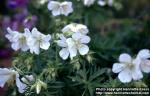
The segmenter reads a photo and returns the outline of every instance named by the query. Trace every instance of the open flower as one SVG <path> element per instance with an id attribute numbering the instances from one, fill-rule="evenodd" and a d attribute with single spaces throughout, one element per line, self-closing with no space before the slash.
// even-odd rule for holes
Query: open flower
<path id="1" fill-rule="evenodd" d="M 94 4 L 95 0 L 84 0 L 84 5 L 89 7 L 90 6 L 93 4 Z"/>
<path id="2" fill-rule="evenodd" d="M 131 58 L 131 56 L 125 53 L 123 54 L 121 54 L 119 58 L 119 62 L 121 63 L 114 63 L 113 66 L 112 71 L 115 73 L 119 73 L 118 77 L 120 81 L 124 83 L 131 82 L 132 78 L 134 80 L 138 80 L 144 77 L 143 76 L 143 75 L 140 69 L 140 66 L 139 66 L 141 62 L 142 61 L 138 58 L 134 59 Z"/>
<path id="3" fill-rule="evenodd" d="M 150 55 L 150 50 L 146 49 L 144 49 L 140 51 L 139 52 L 137 56 L 138 57 L 141 59 L 140 67 L 142 71 L 146 73 L 150 73 L 150 59 L 149 61 Z"/>
<path id="4" fill-rule="evenodd" d="M 72 38 L 68 38 L 66 41 L 68 45 L 68 49 L 70 54 L 71 59 L 77 55 L 77 51 L 78 52 L 82 55 L 84 55 L 88 53 L 89 49 L 89 47 L 85 44 L 88 44 L 90 41 L 90 37 L 82 34 L 80 33 L 74 33 L 72 36 Z"/>
<path id="5" fill-rule="evenodd" d="M 7 83 L 13 83 L 13 81 L 16 81 L 16 86 L 18 87 L 18 91 L 21 93 L 23 93 L 25 91 L 26 85 L 27 84 L 22 83 L 19 78 L 19 75 L 17 71 L 5 68 L 0 68 L 0 78 L 1 76 L 0 81 L 0 87 L 5 87 L 3 86 Z"/>
<path id="6" fill-rule="evenodd" d="M 62 47 L 61 51 L 59 53 L 60 57 L 64 59 L 65 61 L 69 56 L 70 54 L 70 57 L 72 60 L 74 56 L 75 58 L 76 54 L 77 56 L 78 50 L 80 54 L 83 55 L 87 54 L 89 50 L 89 48 L 86 44 L 90 42 L 90 37 L 82 34 L 80 33 L 74 33 L 72 36 L 72 38 L 65 38 L 62 34 L 60 37 L 61 40 L 58 40 L 57 42 L 58 46 Z"/>
<path id="7" fill-rule="evenodd" d="M 30 32 L 29 38 L 28 36 L 27 43 L 30 49 L 31 54 L 32 53 L 39 54 L 40 52 L 40 48 L 46 50 L 49 48 L 50 44 L 50 42 L 49 42 L 51 38 L 51 35 L 45 35 L 38 31 L 37 28 L 33 28 L 31 32 L 31 34 L 30 31 L 30 30 L 26 28 L 25 31 L 25 33 L 26 31 L 29 35 Z"/>
<path id="8" fill-rule="evenodd" d="M 57 16 L 62 14 L 63 15 L 67 16 L 71 13 L 73 12 L 72 3 L 73 2 L 70 2 L 66 1 L 61 3 L 56 1 L 50 1 L 48 4 L 48 8 L 51 12 L 52 11 L 53 16 Z"/>
<path id="9" fill-rule="evenodd" d="M 8 34 L 6 34 L 6 38 L 12 43 L 11 45 L 12 49 L 14 49 L 16 51 L 20 49 L 23 51 L 27 51 L 29 48 L 27 44 L 26 35 L 27 35 L 26 31 L 25 33 L 20 33 L 16 31 L 13 31 L 9 28 L 7 28 Z"/>
<path id="10" fill-rule="evenodd" d="M 68 35 L 72 34 L 71 35 L 75 32 L 78 32 L 82 34 L 87 34 L 89 31 L 87 27 L 88 26 L 86 26 L 82 24 L 72 23 L 68 25 L 63 28 L 62 31 L 64 34 L 70 34 Z"/>

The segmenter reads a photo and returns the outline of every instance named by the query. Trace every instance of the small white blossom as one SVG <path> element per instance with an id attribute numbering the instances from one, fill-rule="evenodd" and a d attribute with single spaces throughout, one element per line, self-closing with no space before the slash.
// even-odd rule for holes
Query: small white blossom
<path id="1" fill-rule="evenodd" d="M 11 81 L 16 81 L 16 86 L 18 87 L 18 91 L 21 93 L 23 93 L 25 91 L 26 85 L 27 84 L 22 83 L 19 78 L 19 75 L 17 71 L 5 68 L 0 68 L 0 87 L 4 87 L 5 84 L 10 82 Z"/>
<path id="2" fill-rule="evenodd" d="M 29 48 L 27 44 L 27 40 L 26 39 L 27 33 L 26 32 L 24 33 L 20 33 L 16 31 L 13 31 L 9 28 L 7 28 L 8 34 L 6 34 L 6 38 L 12 43 L 11 45 L 12 49 L 14 49 L 16 51 L 20 49 L 23 51 L 27 51 Z"/>
<path id="3" fill-rule="evenodd" d="M 142 71 L 146 73 L 150 73 L 150 59 L 149 61 L 150 55 L 150 50 L 146 49 L 142 49 L 144 50 L 140 50 L 137 56 L 138 57 L 141 59 L 140 67 Z"/>
<path id="4" fill-rule="evenodd" d="M 63 15 L 67 16 L 71 13 L 73 12 L 72 3 L 73 2 L 70 2 L 66 1 L 61 3 L 56 1 L 50 1 L 48 4 L 48 8 L 51 12 L 52 11 L 53 16 Z"/>
<path id="5" fill-rule="evenodd" d="M 32 53 L 39 54 L 40 52 L 40 48 L 46 50 L 49 48 L 50 44 L 50 42 L 49 42 L 51 38 L 51 35 L 45 35 L 40 32 L 35 28 L 32 29 L 31 33 L 30 32 L 30 30 L 26 28 L 25 31 L 26 32 L 31 34 L 31 36 L 30 34 L 27 40 L 27 43 L 30 49 L 31 54 Z"/>
<path id="6" fill-rule="evenodd" d="M 85 44 L 88 44 L 90 41 L 90 37 L 82 34 L 80 33 L 74 33 L 72 36 L 72 38 L 65 38 L 62 34 L 60 37 L 61 40 L 58 40 L 57 42 L 58 46 L 62 47 L 61 51 L 59 53 L 60 57 L 65 60 L 69 57 L 70 54 L 70 58 L 73 59 L 73 56 L 74 58 L 77 54 L 79 50 L 79 52 L 82 56 L 83 55 L 87 54 L 89 50 L 89 47 Z"/>
<path id="7" fill-rule="evenodd" d="M 98 5 L 103 6 L 105 6 L 107 4 L 106 0 L 98 0 Z"/>
<path id="8" fill-rule="evenodd" d="M 89 47 L 85 44 L 88 44 L 90 41 L 90 37 L 82 34 L 80 33 L 74 33 L 72 36 L 72 38 L 68 38 L 66 41 L 68 45 L 68 51 L 69 49 L 71 59 L 77 55 L 77 51 L 78 52 L 82 55 L 84 55 L 88 53 L 89 49 Z"/>
<path id="9" fill-rule="evenodd" d="M 71 34 L 71 36 L 74 32 L 78 32 L 83 34 L 87 34 L 89 31 L 87 27 L 88 26 L 86 26 L 82 24 L 72 23 L 68 25 L 63 28 L 62 31 L 64 34 Z"/>
<path id="10" fill-rule="evenodd" d="M 114 0 L 98 0 L 98 5 L 103 6 L 108 5 L 109 6 L 113 6 Z"/>
<path id="11" fill-rule="evenodd" d="M 90 6 L 94 4 L 95 0 L 84 0 L 84 5 L 89 7 Z"/>
<path id="12" fill-rule="evenodd" d="M 140 69 L 140 66 L 139 66 L 141 62 L 142 61 L 138 58 L 134 59 L 131 58 L 131 56 L 125 53 L 123 54 L 121 54 L 119 58 L 119 62 L 121 63 L 114 63 L 113 66 L 112 71 L 115 73 L 119 73 L 118 77 L 121 82 L 126 83 L 131 82 L 132 78 L 134 80 L 139 80 L 144 77 L 143 76 L 143 75 Z"/>
<path id="13" fill-rule="evenodd" d="M 65 60 L 69 57 L 69 53 L 70 54 L 68 49 L 68 45 L 66 41 L 67 40 L 65 36 L 64 38 L 64 35 L 61 35 L 60 38 L 61 39 L 57 41 L 57 45 L 61 47 L 62 47 L 62 48 L 59 53 L 60 57 L 64 60 Z"/>

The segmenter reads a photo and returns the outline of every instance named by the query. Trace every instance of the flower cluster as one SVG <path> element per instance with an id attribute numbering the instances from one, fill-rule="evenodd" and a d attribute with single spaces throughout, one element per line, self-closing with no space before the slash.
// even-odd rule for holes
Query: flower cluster
<path id="1" fill-rule="evenodd" d="M 46 50 L 49 48 L 50 44 L 51 35 L 45 35 L 40 32 L 35 28 L 34 27 L 30 33 L 30 30 L 27 28 L 24 29 L 24 33 L 19 33 L 21 32 L 14 31 L 9 28 L 7 28 L 8 34 L 6 34 L 6 38 L 12 43 L 11 45 L 12 49 L 14 49 L 16 51 L 20 49 L 23 51 L 26 51 L 30 49 L 31 54 L 32 53 L 39 54 L 40 52 L 40 48 Z"/>
<path id="2" fill-rule="evenodd" d="M 142 72 L 149 73 L 150 73 L 150 59 L 149 61 L 150 55 L 150 50 L 146 49 L 144 49 L 140 51 L 136 57 L 137 58 L 132 58 L 129 54 L 125 53 L 121 54 L 119 57 L 119 62 L 121 63 L 114 63 L 113 66 L 112 71 L 115 73 L 119 73 L 118 77 L 120 81 L 124 83 L 131 82 L 132 78 L 134 80 L 141 80 L 139 79 L 143 78 L 143 76 Z"/>
<path id="3" fill-rule="evenodd" d="M 88 44 L 90 42 L 90 38 L 91 37 L 87 36 L 88 30 L 86 26 L 81 24 L 71 23 L 73 24 L 70 24 L 66 26 L 62 29 L 63 34 L 60 35 L 60 40 L 57 41 L 58 46 L 62 47 L 61 51 L 59 53 L 60 57 L 65 60 L 66 59 L 70 56 L 71 59 L 76 56 L 79 51 L 80 56 L 81 55 L 84 55 L 88 53 L 89 49 L 89 47 L 85 44 Z"/>

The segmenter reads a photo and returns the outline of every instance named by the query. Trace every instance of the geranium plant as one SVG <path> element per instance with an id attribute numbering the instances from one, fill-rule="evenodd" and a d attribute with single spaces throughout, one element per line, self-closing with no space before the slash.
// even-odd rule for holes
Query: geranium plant
<path id="1" fill-rule="evenodd" d="M 28 21 L 34 15 L 36 16 L 36 20 L 33 22 L 27 23 L 28 27 L 19 25 L 21 28 L 17 28 L 15 29 L 11 26 L 7 26 L 6 30 L 7 32 L 5 36 L 9 41 L 11 46 L 10 47 L 15 51 L 17 51 L 13 59 L 12 66 L 9 68 L 0 68 L 0 87 L 7 86 L 8 91 L 7 95 L 10 96 L 95 96 L 95 92 L 96 88 L 101 87 L 147 87 L 150 85 L 147 85 L 148 81 L 146 81 L 148 77 L 146 73 L 150 73 L 150 51 L 146 45 L 135 50 L 128 45 L 128 40 L 130 40 L 130 36 L 134 38 L 134 36 L 140 36 L 139 33 L 129 33 L 133 27 L 136 21 L 129 21 L 133 23 L 129 23 L 123 20 L 118 23 L 124 27 L 120 27 L 120 29 L 123 33 L 119 32 L 114 29 L 113 31 L 109 30 L 111 23 L 109 18 L 114 18 L 114 22 L 119 22 L 113 16 L 116 12 L 120 11 L 123 6 L 121 0 L 54 0 L 36 0 L 36 2 L 27 0 L 24 1 L 28 1 L 23 4 L 23 11 L 25 6 L 30 15 L 24 20 Z M 108 29 L 108 34 L 105 30 L 105 26 L 109 26 Z M 130 43 L 139 44 L 136 42 L 132 42 Z M 118 61 L 119 56 L 119 63 L 114 63 Z M 129 54 L 133 54 L 132 58 Z M 128 28 L 128 32 L 123 32 L 127 30 Z"/>

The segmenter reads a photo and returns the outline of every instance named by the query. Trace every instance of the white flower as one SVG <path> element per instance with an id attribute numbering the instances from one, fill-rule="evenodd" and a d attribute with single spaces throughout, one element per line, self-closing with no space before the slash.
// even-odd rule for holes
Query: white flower
<path id="1" fill-rule="evenodd" d="M 144 49 L 140 51 L 139 52 L 137 56 L 138 57 L 141 59 L 141 63 L 140 66 L 142 71 L 146 73 L 150 73 L 150 59 L 149 61 L 150 55 L 150 50 L 146 49 Z"/>
<path id="2" fill-rule="evenodd" d="M 95 0 L 84 0 L 84 5 L 89 7 L 90 6 L 93 4 L 94 4 Z"/>
<path id="3" fill-rule="evenodd" d="M 20 81 L 18 72 L 10 69 L 4 68 L 0 68 L 0 87 L 4 87 L 5 84 L 10 82 L 11 81 L 16 81 L 16 86 L 18 87 L 18 91 L 21 93 L 23 93 L 25 91 L 26 85 Z"/>
<path id="4" fill-rule="evenodd" d="M 58 46 L 62 47 L 62 48 L 59 53 L 60 57 L 64 60 L 66 60 L 68 58 L 69 54 L 70 54 L 68 49 L 68 45 L 66 41 L 67 40 L 65 36 L 64 38 L 64 35 L 60 35 L 60 39 L 62 40 L 58 40 L 57 43 Z"/>
<path id="5" fill-rule="evenodd" d="M 98 5 L 102 6 L 109 5 L 107 6 L 112 6 L 114 2 L 114 0 L 98 0 Z"/>
<path id="6" fill-rule="evenodd" d="M 16 31 L 13 31 L 9 28 L 7 28 L 8 34 L 6 34 L 6 38 L 12 43 L 11 45 L 12 49 L 14 49 L 16 51 L 20 49 L 23 51 L 27 51 L 29 48 L 27 44 L 27 42 L 26 37 L 27 33 L 20 33 Z"/>
<path id="7" fill-rule="evenodd" d="M 71 34 L 71 36 L 74 32 L 78 32 L 83 34 L 87 34 L 89 31 L 87 27 L 88 26 L 86 26 L 82 24 L 80 24 L 72 23 L 68 25 L 63 28 L 62 31 L 64 34 Z"/>
<path id="8" fill-rule="evenodd" d="M 46 50 L 49 48 L 50 44 L 50 42 L 49 42 L 51 38 L 51 35 L 45 35 L 40 32 L 35 28 L 32 29 L 31 33 L 30 32 L 30 30 L 26 28 L 25 31 L 26 32 L 31 34 L 31 36 L 30 34 L 27 40 L 27 43 L 30 49 L 31 54 L 32 53 L 39 54 L 40 52 L 40 48 Z"/>
<path id="9" fill-rule="evenodd" d="M 76 54 L 77 56 L 78 50 L 80 54 L 83 55 L 87 54 L 89 50 L 89 48 L 86 44 L 90 42 L 90 37 L 82 34 L 80 33 L 74 33 L 72 36 L 72 38 L 65 38 L 62 34 L 60 37 L 61 40 L 58 40 L 57 42 L 58 46 L 62 47 L 61 51 L 59 53 L 60 57 L 65 60 L 69 57 L 70 54 L 70 57 L 72 60 L 74 56 L 75 58 Z"/>
<path id="10" fill-rule="evenodd" d="M 139 58 L 133 59 L 132 60 L 131 56 L 125 53 L 123 54 L 121 54 L 119 58 L 119 62 L 121 63 L 114 63 L 113 66 L 112 71 L 115 73 L 119 73 L 118 77 L 120 81 L 124 83 L 131 82 L 132 78 L 134 80 L 138 80 L 144 77 L 143 76 L 143 75 L 140 69 L 139 63 L 140 65 L 141 61 Z"/>
<path id="11" fill-rule="evenodd" d="M 73 12 L 72 3 L 73 2 L 70 2 L 66 1 L 61 3 L 56 1 L 50 1 L 48 4 L 48 8 L 51 12 L 52 11 L 53 16 L 57 16 L 62 14 L 63 15 L 67 16 L 71 13 Z"/>
<path id="12" fill-rule="evenodd" d="M 68 38 L 66 41 L 68 45 L 68 49 L 70 54 L 71 59 L 76 56 L 78 51 L 79 51 L 80 54 L 83 55 L 87 54 L 89 50 L 89 48 L 86 44 L 90 42 L 90 37 L 82 34 L 80 33 L 74 33 L 72 36 L 72 38 Z"/>
<path id="13" fill-rule="evenodd" d="M 107 4 L 106 0 L 98 0 L 98 4 L 101 6 L 105 6 Z"/>

